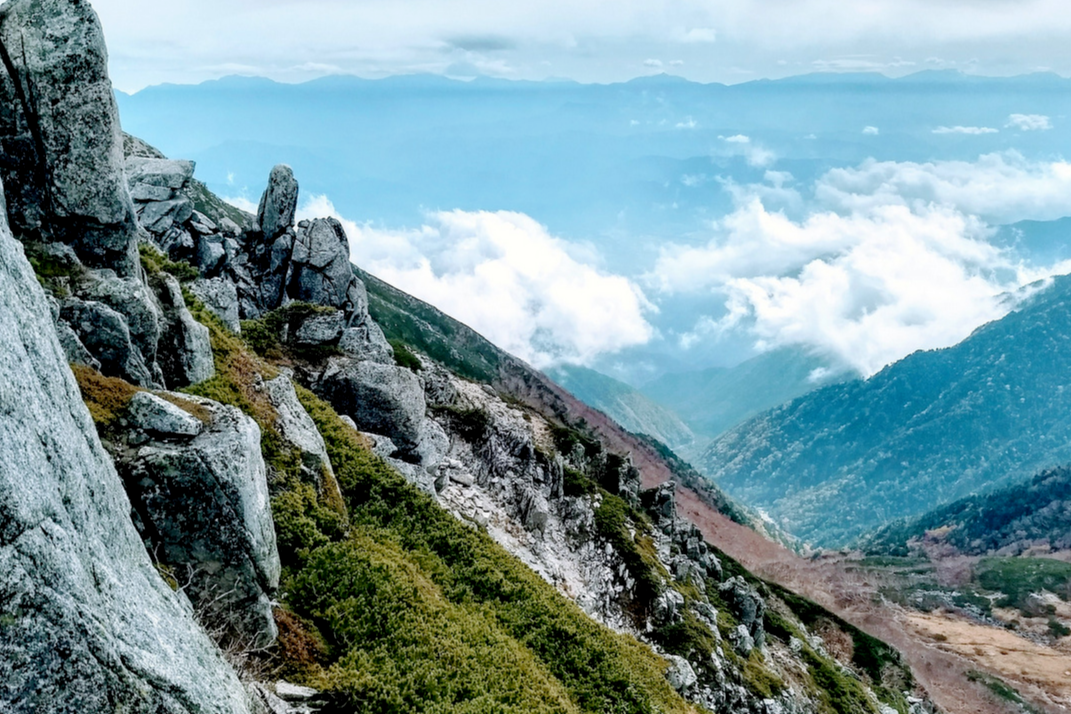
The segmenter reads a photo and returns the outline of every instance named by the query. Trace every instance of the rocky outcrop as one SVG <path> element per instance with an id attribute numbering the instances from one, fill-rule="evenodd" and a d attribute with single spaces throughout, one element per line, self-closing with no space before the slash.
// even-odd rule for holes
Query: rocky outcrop
<path id="1" fill-rule="evenodd" d="M 246 234 L 245 239 L 248 250 L 248 270 L 240 275 L 239 292 L 242 299 L 243 317 L 253 318 L 282 305 L 285 294 L 286 281 L 295 242 L 294 224 L 299 188 L 291 167 L 279 164 L 271 172 L 268 185 L 262 196 L 258 209 L 256 226 Z"/>
<path id="2" fill-rule="evenodd" d="M 91 356 L 98 361 L 105 375 L 118 377 L 137 385 L 147 387 L 157 386 L 150 370 L 140 352 L 134 345 L 127 320 L 122 314 L 99 302 L 71 298 L 61 302 L 60 317 Z"/>
<path id="3" fill-rule="evenodd" d="M 127 414 L 126 446 L 117 446 L 117 466 L 124 479 L 146 547 L 186 590 L 205 625 L 225 637 L 237 638 L 246 645 L 264 646 L 277 636 L 269 598 L 279 586 L 280 566 L 257 424 L 237 409 L 206 400 L 174 395 L 174 399 L 202 417 L 203 427 L 199 430 L 177 407 L 151 394 L 138 395 Z"/>
<path id="4" fill-rule="evenodd" d="M 334 406 L 338 412 L 351 417 L 359 429 L 388 437 L 397 446 L 402 457 L 418 460 L 417 451 L 421 443 L 423 433 L 421 428 L 425 419 L 426 406 L 423 387 L 418 377 L 409 369 L 367 361 L 334 360 L 316 386 L 317 391 Z"/>
<path id="5" fill-rule="evenodd" d="M 73 0 L 12 0 L 4 5 L 0 20 L 0 58 L 4 64 L 0 76 L 0 145 L 9 159 L 0 163 L 0 173 L 6 186 L 20 187 L 11 197 L 10 211 L 14 229 L 22 238 L 69 243 L 88 266 L 114 269 L 121 277 L 138 274 L 137 226 L 133 205 L 124 180 L 123 143 L 112 86 L 107 73 L 107 52 L 101 27 L 90 3 Z"/>
<path id="6" fill-rule="evenodd" d="M 285 374 L 265 382 L 264 386 L 271 402 L 277 413 L 276 430 L 286 446 L 296 451 L 300 457 L 302 480 L 315 486 L 319 494 L 324 495 L 325 489 L 330 489 L 329 499 L 334 502 L 342 502 L 342 496 L 334 476 L 334 471 L 328 456 L 325 443 L 315 424 L 300 402 L 289 375 Z"/>
<path id="7" fill-rule="evenodd" d="M 196 297 L 235 334 L 239 334 L 241 330 L 237 290 L 233 282 L 224 277 L 218 277 L 210 279 L 199 279 L 192 282 L 189 286 L 190 292 Z"/>
<path id="8" fill-rule="evenodd" d="M 349 315 L 359 312 L 367 313 L 367 298 L 354 275 L 350 260 L 348 239 L 340 223 L 334 217 L 303 222 L 298 227 L 287 282 L 287 295 L 290 299 L 341 308 Z"/>
<path id="9" fill-rule="evenodd" d="M 157 278 L 157 288 L 162 308 L 162 330 L 159 341 L 159 363 L 167 384 L 172 390 L 200 382 L 213 376 L 215 370 L 209 329 L 195 320 L 187 307 L 178 281 L 170 275 L 164 274 Z"/>
<path id="10" fill-rule="evenodd" d="M 19 246 L 7 229 L 4 210 L 0 210 L 0 361 L 0 571 L 0 710 L 17 714 L 75 713 L 108 711 L 243 714 L 249 709 L 241 686 L 213 644 L 197 626 L 183 597 L 169 588 L 157 574 L 130 519 L 130 505 L 117 474 L 100 443 L 56 337 L 47 301 Z"/>

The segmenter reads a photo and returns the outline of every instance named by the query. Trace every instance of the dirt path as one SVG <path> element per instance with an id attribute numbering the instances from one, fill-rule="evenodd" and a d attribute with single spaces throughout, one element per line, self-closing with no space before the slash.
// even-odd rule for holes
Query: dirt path
<path id="1" fill-rule="evenodd" d="M 678 488 L 677 503 L 679 512 L 698 526 L 709 541 L 757 575 L 803 595 L 832 611 L 861 629 L 897 648 L 909 663 L 917 679 L 937 705 L 948 714 L 1004 714 L 1018 709 L 992 695 L 984 686 L 966 679 L 969 670 L 989 670 L 991 674 L 1020 683 L 1024 680 L 988 663 L 967 658 L 953 647 L 938 647 L 931 631 L 910 619 L 916 616 L 897 607 L 874 602 L 879 582 L 867 573 L 846 569 L 843 563 L 835 560 L 807 560 L 745 527 L 731 521 L 705 504 L 690 489 Z M 1064 714 L 1071 710 L 1050 700 L 1037 706 L 1044 711 Z M 1022 694 L 1044 701 L 1036 687 L 1027 687 Z"/>

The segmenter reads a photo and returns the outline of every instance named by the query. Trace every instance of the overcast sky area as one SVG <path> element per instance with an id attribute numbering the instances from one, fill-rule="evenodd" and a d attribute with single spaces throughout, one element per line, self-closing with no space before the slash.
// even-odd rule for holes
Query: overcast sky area
<path id="1" fill-rule="evenodd" d="M 1004 75 L 1043 71 L 1071 75 L 1071 53 L 1065 52 L 1071 30 L 1071 14 L 1061 0 L 857 0 L 849 4 L 834 0 L 537 0 L 521 4 L 482 0 L 186 0 L 174 4 L 150 0 L 94 0 L 110 45 L 112 81 L 127 93 L 162 82 L 194 83 L 231 74 L 258 75 L 292 83 L 341 72 L 370 78 L 423 71 L 462 77 L 478 74 L 521 79 L 569 78 L 585 82 L 612 82 L 665 71 L 697 81 L 732 83 L 821 71 L 878 71 L 895 76 L 926 69 L 957 69 L 977 74 Z"/>

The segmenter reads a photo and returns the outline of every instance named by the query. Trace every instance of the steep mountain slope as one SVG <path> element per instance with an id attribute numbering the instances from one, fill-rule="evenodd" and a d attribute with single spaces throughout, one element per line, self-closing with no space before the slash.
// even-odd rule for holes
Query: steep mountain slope
<path id="1" fill-rule="evenodd" d="M 648 398 L 628 385 L 591 369 L 570 365 L 547 370 L 547 375 L 585 403 L 604 412 L 624 428 L 634 433 L 647 434 L 675 449 L 688 446 L 695 440 L 695 436 L 676 414 Z"/>
<path id="2" fill-rule="evenodd" d="M 960 552 L 978 556 L 999 551 L 1013 555 L 1033 547 L 1046 546 L 1055 550 L 1071 550 L 1071 468 L 1059 467 L 1042 473 L 1024 482 L 984 494 L 967 497 L 912 519 L 887 525 L 863 539 L 862 545 L 866 550 L 878 553 L 906 554 L 909 544 L 928 538 L 951 545 Z"/>
<path id="3" fill-rule="evenodd" d="M 1071 367 L 1071 277 L 1058 277 L 1009 316 L 980 328 L 964 342 L 949 349 L 915 353 L 867 380 L 826 387 L 752 419 L 716 440 L 697 465 L 733 496 L 766 510 L 789 532 L 820 545 L 840 545 L 892 519 L 916 515 L 979 490 L 1002 485 L 1071 459 L 1071 390 L 1066 389 L 1066 375 Z"/>
<path id="4" fill-rule="evenodd" d="M 669 373 L 641 386 L 640 391 L 654 401 L 667 407 L 680 416 L 695 433 L 711 438 L 716 437 L 748 418 L 834 381 L 850 378 L 850 374 L 831 375 L 823 361 L 794 349 L 784 348 L 754 357 L 732 368 L 714 368 L 693 372 Z"/>

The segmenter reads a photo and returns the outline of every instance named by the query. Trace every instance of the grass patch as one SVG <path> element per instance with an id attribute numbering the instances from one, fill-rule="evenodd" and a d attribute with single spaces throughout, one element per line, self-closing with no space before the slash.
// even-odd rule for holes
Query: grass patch
<path id="1" fill-rule="evenodd" d="M 975 578 L 980 586 L 988 590 L 1002 593 L 1004 597 L 996 603 L 998 607 L 1014 607 L 1024 611 L 1029 610 L 1028 597 L 1032 594 L 1043 590 L 1054 593 L 1066 601 L 1071 597 L 1071 564 L 1044 558 L 1013 557 L 1005 558 L 992 557 L 982 559 L 976 567 Z"/>
<path id="2" fill-rule="evenodd" d="M 969 681 L 980 683 L 1000 699 L 1018 706 L 1021 710 L 1030 714 L 1041 714 L 1041 711 L 1025 700 L 1018 691 L 1000 679 L 987 673 L 975 670 L 971 670 L 966 674 Z"/>
<path id="3" fill-rule="evenodd" d="M 102 433 L 108 433 L 116 423 L 136 393 L 142 390 L 118 378 L 107 377 L 84 365 L 70 364 L 71 369 L 79 386 L 83 401 L 86 405 L 94 422 Z"/>
<path id="4" fill-rule="evenodd" d="M 657 556 L 654 543 L 649 531 L 650 525 L 639 513 L 620 497 L 604 492 L 602 501 L 594 515 L 596 531 L 600 537 L 606 540 L 623 560 L 630 576 L 636 581 L 635 596 L 640 605 L 648 607 L 660 593 L 668 576 Z"/>
<path id="5" fill-rule="evenodd" d="M 876 710 L 861 683 L 838 669 L 835 664 L 819 656 L 809 647 L 805 646 L 802 650 L 802 659 L 807 664 L 809 672 L 818 690 L 818 694 L 823 710 L 837 714 L 877 714 Z"/>
<path id="6" fill-rule="evenodd" d="M 167 273 L 175 277 L 181 283 L 190 282 L 200 277 L 199 270 L 188 263 L 173 261 L 152 245 L 143 242 L 138 246 L 142 267 L 149 276 L 156 276 L 162 273 Z"/>
<path id="7" fill-rule="evenodd" d="M 405 343 L 397 339 L 391 339 L 389 343 L 393 351 L 393 355 L 396 365 L 408 369 L 418 373 L 423 367 L 422 363 L 408 347 Z"/>

